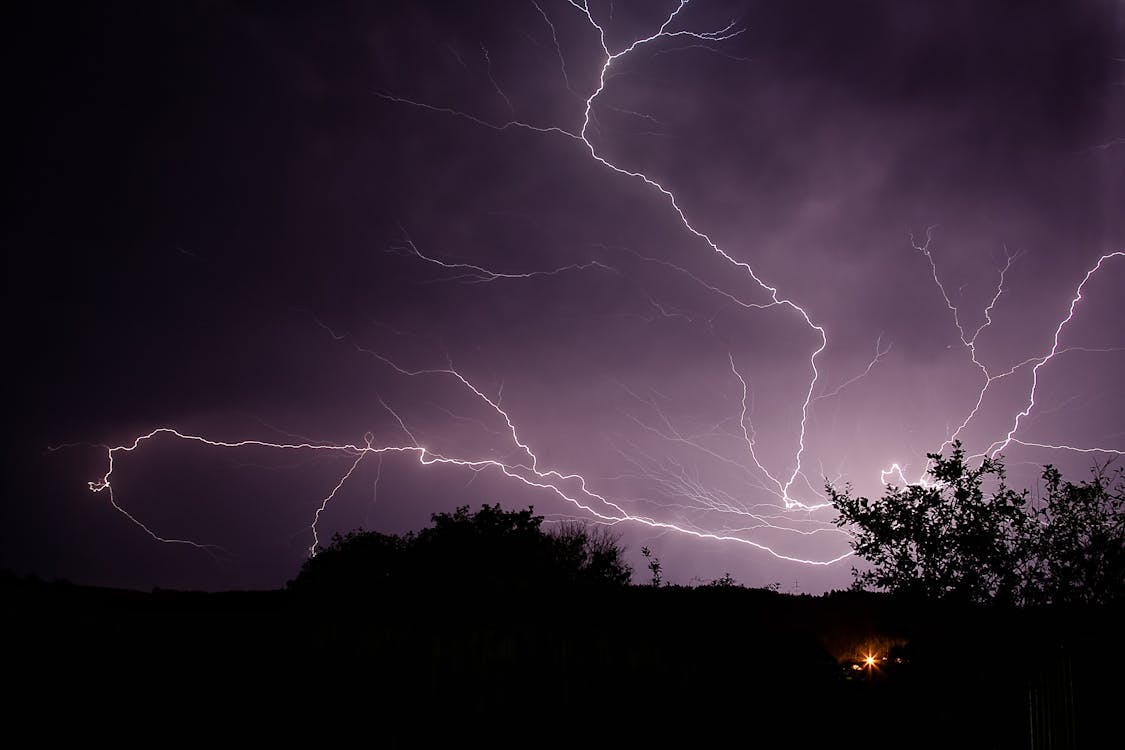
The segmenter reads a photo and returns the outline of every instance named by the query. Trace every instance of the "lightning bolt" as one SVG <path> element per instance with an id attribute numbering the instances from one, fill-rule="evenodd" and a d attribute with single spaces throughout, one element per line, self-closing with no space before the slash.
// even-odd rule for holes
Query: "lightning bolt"
<path id="1" fill-rule="evenodd" d="M 933 279 L 951 313 L 962 344 L 969 353 L 971 361 L 983 374 L 984 380 L 971 410 L 935 452 L 940 454 L 957 439 L 979 412 L 993 383 L 1010 376 L 1028 365 L 1032 366 L 1031 384 L 1028 393 L 1026 406 L 1014 416 L 1012 425 L 1004 437 L 995 441 L 983 452 L 970 456 L 970 458 L 996 457 L 1011 443 L 1033 447 L 1088 453 L 1121 454 L 1112 449 L 1083 448 L 1072 446 L 1025 442 L 1014 438 L 1023 419 L 1029 416 L 1036 403 L 1039 370 L 1051 360 L 1070 351 L 1117 351 L 1117 347 L 1094 348 L 1077 346 L 1060 347 L 1062 331 L 1074 318 L 1086 285 L 1108 260 L 1125 257 L 1125 251 L 1115 251 L 1104 254 L 1087 271 L 1073 294 L 1065 316 L 1058 323 L 1055 329 L 1052 346 L 1046 354 L 1029 357 L 1005 371 L 994 374 L 979 360 L 976 346 L 979 336 L 994 323 L 991 315 L 1003 292 L 1006 273 L 1021 253 L 1010 254 L 1005 248 L 1006 263 L 1000 271 L 995 293 L 983 312 L 984 321 L 969 336 L 961 320 L 959 308 L 952 301 L 939 276 L 936 262 L 930 249 L 934 227 L 927 228 L 925 242 L 919 245 L 911 235 L 911 246 L 923 255 L 929 263 Z M 902 483 L 930 486 L 925 474 L 931 464 L 927 461 L 920 476 L 912 482 L 904 475 L 904 467 L 897 463 L 881 471 L 880 482 L 886 485 L 888 477 L 897 476 Z"/>
<path id="2" fill-rule="evenodd" d="M 792 453 L 781 466 L 768 466 L 758 455 L 758 435 L 753 424 L 753 394 L 748 377 L 739 367 L 734 353 L 728 352 L 729 371 L 741 390 L 736 413 L 699 432 L 686 431 L 677 426 L 655 399 L 628 392 L 656 416 L 654 422 L 626 415 L 648 434 L 737 468 L 748 486 L 777 501 L 751 504 L 737 494 L 708 486 L 696 469 L 669 456 L 657 457 L 632 441 L 619 440 L 614 446 L 626 471 L 603 481 L 640 477 L 654 486 L 651 496 L 619 497 L 594 489 L 594 481 L 577 472 L 545 466 L 498 395 L 490 396 L 449 360 L 446 367 L 411 369 L 314 319 L 338 343 L 349 345 L 404 378 L 448 380 L 487 414 L 490 423 L 443 409 L 451 419 L 473 422 L 510 444 L 504 457 L 450 455 L 430 447 L 398 412 L 380 398 L 381 405 L 394 419 L 406 440 L 387 441 L 367 432 L 362 441 L 338 443 L 301 439 L 277 442 L 256 439 L 218 440 L 162 426 L 118 446 L 105 446 L 107 470 L 89 489 L 107 494 L 113 507 L 158 542 L 192 546 L 213 554 L 224 551 L 217 546 L 159 535 L 118 503 L 111 481 L 119 461 L 155 439 L 169 439 L 201 444 L 218 450 L 261 449 L 340 456 L 346 467 L 318 503 L 309 526 L 311 556 L 321 546 L 318 525 L 323 514 L 368 457 L 376 457 L 381 477 L 383 458 L 393 455 L 411 456 L 424 466 L 450 465 L 478 474 L 490 471 L 570 504 L 586 520 L 605 525 L 631 524 L 705 540 L 736 543 L 797 564 L 827 566 L 849 557 L 850 553 L 809 558 L 789 554 L 753 536 L 763 531 L 804 537 L 845 533 L 811 515 L 830 506 L 805 474 L 808 422 L 814 402 L 835 397 L 873 371 L 892 351 L 880 335 L 866 369 L 817 396 L 821 373 L 818 360 L 830 343 L 825 326 L 815 321 L 808 309 L 761 277 L 749 263 L 734 256 L 688 217 L 677 194 L 650 175 L 615 162 L 600 149 L 593 134 L 597 130 L 596 109 L 605 106 L 601 101 L 619 63 L 636 51 L 668 42 L 657 54 L 700 47 L 707 49 L 745 33 L 733 22 L 713 31 L 699 32 L 674 28 L 691 0 L 680 0 L 655 31 L 614 50 L 607 44 L 607 29 L 584 0 L 566 0 L 598 40 L 602 54 L 596 82 L 588 96 L 577 93 L 553 20 L 539 2 L 530 2 L 548 27 L 566 88 L 577 98 L 581 125 L 575 129 L 517 119 L 515 105 L 494 77 L 490 52 L 481 45 L 490 86 L 506 105 L 510 119 L 497 123 L 466 111 L 381 91 L 373 93 L 386 102 L 418 109 L 503 133 L 520 130 L 563 139 L 609 172 L 642 184 L 667 204 L 688 238 L 701 243 L 763 298 L 750 299 L 727 290 L 670 261 L 635 254 L 638 259 L 687 277 L 728 304 L 748 310 L 783 309 L 815 340 L 807 359 L 807 380 L 801 379 L 800 418 Z M 992 384 L 1030 365 L 1033 380 L 1027 406 L 1015 416 L 1011 429 L 985 452 L 995 455 L 1010 443 L 1042 448 L 1118 454 L 1122 451 L 1024 442 L 1013 437 L 1034 407 L 1039 371 L 1050 359 L 1080 347 L 1060 347 L 1061 332 L 1074 316 L 1085 284 L 1107 261 L 1125 255 L 1124 251 L 1103 255 L 1078 287 L 1066 317 L 1058 324 L 1050 351 L 994 375 L 978 356 L 977 341 L 993 324 L 992 314 L 1004 292 L 1006 275 L 1021 253 L 1008 254 L 994 292 L 977 327 L 970 330 L 942 281 L 931 248 L 932 226 L 921 244 L 910 238 L 912 247 L 926 259 L 966 351 L 984 378 L 973 407 L 942 444 L 941 450 L 956 440 L 977 415 Z M 445 260 L 421 250 L 404 230 L 402 244 L 390 248 L 448 273 L 435 281 L 474 284 L 514 282 L 586 271 L 621 272 L 594 259 L 540 270 L 496 270 L 480 264 Z M 644 503 L 681 514 L 673 520 L 634 509 Z M 904 469 L 896 464 L 881 473 L 881 481 L 896 475 L 905 483 Z M 665 317 L 679 316 L 649 296 L 649 301 Z M 617 110 L 659 126 L 653 116 L 621 109 Z M 816 500 L 802 499 L 808 489 Z M 738 453 L 725 449 L 736 443 Z"/>
<path id="3" fill-rule="evenodd" d="M 553 276 L 572 271 L 582 271 L 596 268 L 604 271 L 615 272 L 613 268 L 595 260 L 582 263 L 569 264 L 548 270 L 541 270 L 517 273 L 494 271 L 475 264 L 447 262 L 424 254 L 403 230 L 405 247 L 394 247 L 393 250 L 401 250 L 426 262 L 448 270 L 456 271 L 458 275 L 440 278 L 436 281 L 458 281 L 462 283 L 475 284 L 491 282 L 499 280 L 523 280 L 539 277 Z"/>
<path id="4" fill-rule="evenodd" d="M 814 402 L 822 400 L 836 397 L 845 389 L 868 376 L 871 372 L 890 352 L 893 347 L 892 343 L 888 342 L 884 348 L 882 341 L 882 333 L 876 338 L 874 355 L 862 372 L 846 380 L 832 390 L 817 396 L 813 399 Z"/>
<path id="5" fill-rule="evenodd" d="M 1073 320 L 1078 305 L 1083 299 L 1082 293 L 1085 286 L 1106 261 L 1117 258 L 1125 258 L 1125 251 L 1117 251 L 1102 255 L 1093 267 L 1089 269 L 1078 286 L 1070 303 L 1067 315 L 1060 321 L 1055 330 L 1052 347 L 1048 353 L 1036 361 L 1032 369 L 1032 382 L 1028 397 L 1027 406 L 1016 415 L 1011 428 L 1003 439 L 995 442 L 985 451 L 995 457 L 1012 442 L 1013 437 L 1019 428 L 1021 420 L 1029 415 L 1036 403 L 1035 399 L 1038 385 L 1039 370 L 1059 354 L 1060 339 L 1064 328 Z"/>

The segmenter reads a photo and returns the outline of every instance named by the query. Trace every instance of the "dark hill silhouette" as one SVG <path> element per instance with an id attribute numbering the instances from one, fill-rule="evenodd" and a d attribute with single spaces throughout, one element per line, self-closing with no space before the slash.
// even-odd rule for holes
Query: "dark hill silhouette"
<path id="1" fill-rule="evenodd" d="M 704 745 L 724 738 L 767 745 L 767 737 L 790 737 L 793 746 L 871 747 L 1028 746 L 1032 706 L 1040 722 L 1070 722 L 1079 739 L 1089 743 L 1113 727 L 1120 695 L 1122 612 L 1101 608 L 986 608 L 860 592 L 797 597 L 741 587 L 574 586 L 527 590 L 432 587 L 386 589 L 360 602 L 302 595 L 293 591 L 212 593 L 115 591 L 7 577 L 0 582 L 7 675 L 20 689 L 7 701 L 10 717 L 87 716 L 87 726 L 129 713 L 119 732 L 154 722 L 158 730 L 209 726 L 210 722 L 258 723 L 253 733 L 286 732 L 296 721 L 335 727 L 355 723 L 377 728 L 382 740 L 424 745 L 444 729 L 495 738 L 511 731 L 517 744 L 531 736 L 566 744 L 671 743 L 679 732 Z M 871 672 L 851 668 L 855 655 L 875 646 L 881 660 Z M 617 717 L 591 738 L 592 716 Z M 514 727 L 535 724 L 530 736 Z"/>

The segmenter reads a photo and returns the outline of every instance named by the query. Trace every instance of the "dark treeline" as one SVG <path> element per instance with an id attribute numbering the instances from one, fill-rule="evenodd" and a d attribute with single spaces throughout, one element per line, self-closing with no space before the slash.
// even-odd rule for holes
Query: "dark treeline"
<path id="1" fill-rule="evenodd" d="M 729 575 L 698 587 L 669 586 L 655 551 L 643 550 L 650 580 L 635 585 L 618 538 L 604 529 L 577 524 L 547 525 L 531 510 L 505 511 L 498 505 L 434 515 L 430 527 L 402 535 L 357 531 L 336 536 L 305 562 L 283 591 L 217 593 L 120 591 L 0 575 L 5 674 L 16 689 L 7 700 L 8 715 L 51 735 L 112 724 L 116 739 L 160 737 L 296 741 L 295 726 L 314 727 L 319 736 L 368 731 L 379 745 L 429 745 L 450 732 L 491 745 L 709 746 L 724 742 L 764 746 L 899 747 L 1096 747 L 1116 732 L 1125 666 L 1125 617 L 1107 571 L 1115 570 L 1119 491 L 1102 481 L 1068 485 L 1049 469 L 1038 503 L 999 484 L 990 495 L 981 482 L 1004 475 L 997 462 L 969 471 L 958 446 L 950 460 L 934 457 L 935 485 L 892 489 L 879 502 L 835 492 L 840 517 L 856 523 L 856 552 L 868 562 L 856 583 L 886 589 L 797 596 L 739 586 Z"/>
<path id="2" fill-rule="evenodd" d="M 534 515 L 533 510 L 505 511 L 498 505 L 485 505 L 473 514 L 467 506 L 432 516 L 432 525 L 420 531 L 399 535 L 360 531 L 335 535 L 328 547 L 321 547 L 305 563 L 288 588 L 302 594 L 362 598 L 397 589 L 442 589 L 525 591 L 572 586 L 624 586 L 630 582 L 632 571 L 625 561 L 618 538 L 604 528 L 565 522 L 545 531 L 542 516 Z"/>

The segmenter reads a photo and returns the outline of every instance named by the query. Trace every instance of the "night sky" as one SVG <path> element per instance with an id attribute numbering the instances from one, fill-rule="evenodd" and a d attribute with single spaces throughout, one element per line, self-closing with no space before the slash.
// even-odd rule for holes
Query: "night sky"
<path id="1" fill-rule="evenodd" d="M 401 533 L 461 504 L 532 505 L 548 518 L 613 522 L 642 581 L 641 546 L 653 547 L 671 583 L 694 584 L 729 572 L 742 583 L 815 593 L 850 583 L 849 540 L 824 506 L 824 479 L 879 494 L 882 471 L 898 464 L 911 482 L 981 402 L 959 435 L 971 454 L 1003 448 L 1015 486 L 1029 486 L 1048 461 L 1075 479 L 1125 448 L 1125 12 L 1120 2 L 691 2 L 663 27 L 677 3 L 591 0 L 589 13 L 562 0 L 471 3 L 144 2 L 32 4 L 7 19 L 8 164 L 6 474 L 0 567 L 83 583 L 215 589 L 277 587 L 295 574 L 314 539 L 359 527 Z M 161 433 L 115 456 L 110 488 L 91 493 L 107 472 L 107 446 L 125 446 L 161 427 L 218 442 L 258 441 L 317 448 L 218 447 Z"/>

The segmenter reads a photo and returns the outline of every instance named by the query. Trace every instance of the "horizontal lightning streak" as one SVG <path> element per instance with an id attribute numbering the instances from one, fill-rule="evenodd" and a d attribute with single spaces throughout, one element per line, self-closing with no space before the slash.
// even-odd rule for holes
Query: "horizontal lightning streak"
<path id="1" fill-rule="evenodd" d="M 405 237 L 406 250 L 410 254 L 426 262 L 450 270 L 463 271 L 462 275 L 440 279 L 438 281 L 460 281 L 464 283 L 485 283 L 500 280 L 524 280 L 539 277 L 553 276 L 572 271 L 581 271 L 595 268 L 610 272 L 616 272 L 613 268 L 595 260 L 569 264 L 552 269 L 515 273 L 493 271 L 478 265 L 466 263 L 451 263 L 424 254 L 409 237 Z"/>
<path id="2" fill-rule="evenodd" d="M 1074 452 L 1092 454 L 1098 453 L 1110 455 L 1116 455 L 1120 456 L 1125 455 L 1125 450 L 1106 448 L 1088 448 L 1078 447 L 1062 444 L 1049 444 L 1025 441 L 1014 438 L 1010 438 L 1009 442 L 1018 444 L 1022 446 Z"/>

